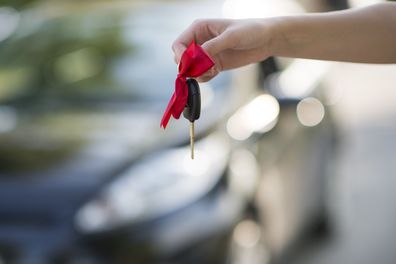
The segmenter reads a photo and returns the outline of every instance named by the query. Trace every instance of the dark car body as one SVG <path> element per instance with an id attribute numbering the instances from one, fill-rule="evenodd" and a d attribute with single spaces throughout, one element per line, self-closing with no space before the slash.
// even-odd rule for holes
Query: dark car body
<path id="1" fill-rule="evenodd" d="M 0 42 L 0 167 L 0 255 L 6 263 L 174 263 L 235 263 L 245 249 L 233 245 L 235 229 L 244 218 L 253 221 L 262 232 L 259 245 L 269 250 L 270 254 L 280 254 L 305 226 L 321 212 L 321 188 L 324 175 L 323 163 L 331 149 L 332 127 L 330 115 L 326 114 L 316 125 L 304 126 L 297 120 L 296 109 L 302 98 L 318 94 L 317 85 L 301 98 L 271 94 L 269 87 L 277 85 L 277 72 L 289 66 L 277 67 L 272 60 L 262 63 L 263 67 L 252 66 L 233 72 L 226 72 L 201 87 L 203 105 L 201 117 L 196 123 L 197 152 L 195 161 L 189 160 L 188 120 L 171 121 L 165 132 L 158 127 L 161 115 L 172 92 L 176 70 L 170 49 L 171 42 L 184 27 L 200 14 L 220 15 L 221 2 L 174 2 L 116 1 L 110 4 L 104 1 L 60 1 L 53 3 L 39 1 L 19 11 L 8 7 L 6 19 L 14 30 Z M 270 198 L 261 196 L 269 192 L 260 190 L 269 179 L 275 180 L 274 187 L 286 188 L 285 204 L 272 203 Z M 243 122 L 234 124 L 238 118 L 255 119 L 260 113 L 268 116 L 259 122 L 259 127 L 244 126 Z M 285 220 L 290 230 L 280 236 L 270 230 L 284 230 L 271 224 Z M 277 214 L 274 206 L 280 210 L 294 208 L 287 215 Z M 257 107 L 259 101 L 265 107 L 252 115 L 252 106 Z M 262 254 L 261 261 L 269 259 Z"/>

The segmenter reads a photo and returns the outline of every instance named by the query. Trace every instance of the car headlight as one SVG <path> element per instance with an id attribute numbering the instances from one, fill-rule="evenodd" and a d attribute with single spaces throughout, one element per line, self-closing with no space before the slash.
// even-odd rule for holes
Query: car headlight
<path id="1" fill-rule="evenodd" d="M 212 189 L 222 176 L 227 163 L 230 149 L 226 138 L 222 135 L 211 135 L 196 143 L 196 158 L 191 161 L 189 147 L 185 147 L 166 150 L 151 156 L 134 165 L 113 181 L 92 200 L 81 207 L 77 212 L 75 220 L 77 229 L 84 233 L 92 233 L 105 231 L 117 227 L 132 223 L 153 219 L 189 204 L 200 198 Z"/>

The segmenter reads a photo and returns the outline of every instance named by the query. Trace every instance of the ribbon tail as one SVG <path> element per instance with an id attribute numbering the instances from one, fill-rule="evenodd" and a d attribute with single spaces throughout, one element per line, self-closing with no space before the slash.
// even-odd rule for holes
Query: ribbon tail
<path id="1" fill-rule="evenodd" d="M 176 96 L 174 104 L 172 110 L 172 114 L 175 119 L 179 119 L 181 114 L 183 111 L 186 105 L 188 98 L 188 89 L 186 81 L 186 78 L 182 76 L 178 76 L 176 79 L 175 84 L 175 92 Z"/>
<path id="2" fill-rule="evenodd" d="M 160 127 L 163 127 L 165 129 L 167 125 L 172 114 L 172 109 L 176 99 L 176 95 L 174 92 L 171 98 L 163 115 L 160 125 Z"/>

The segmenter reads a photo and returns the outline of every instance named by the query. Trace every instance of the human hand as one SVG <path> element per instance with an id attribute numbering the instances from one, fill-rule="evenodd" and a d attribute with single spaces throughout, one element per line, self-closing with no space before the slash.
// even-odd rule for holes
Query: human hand
<path id="1" fill-rule="evenodd" d="M 208 81 L 222 71 L 239 67 L 266 59 L 270 55 L 271 33 L 271 19 L 250 19 L 242 20 L 220 19 L 206 19 L 196 21 L 187 28 L 175 41 L 172 46 L 174 53 L 176 63 L 179 63 L 182 54 L 188 45 L 194 40 L 213 58 L 215 65 L 206 73 L 197 79 L 202 82 Z"/>

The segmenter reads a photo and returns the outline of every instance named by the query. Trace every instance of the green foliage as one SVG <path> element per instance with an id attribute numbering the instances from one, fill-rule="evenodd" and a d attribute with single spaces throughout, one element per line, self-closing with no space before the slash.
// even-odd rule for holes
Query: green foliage
<path id="1" fill-rule="evenodd" d="M 16 9 L 20 10 L 31 4 L 35 2 L 38 2 L 38 0 L 0 0 L 0 6 L 7 6 L 12 7 Z"/>

